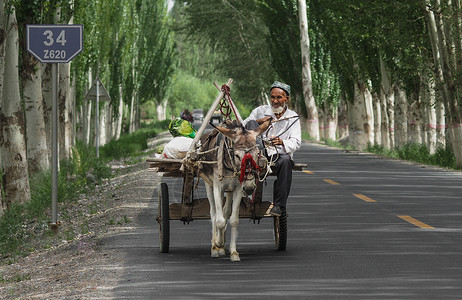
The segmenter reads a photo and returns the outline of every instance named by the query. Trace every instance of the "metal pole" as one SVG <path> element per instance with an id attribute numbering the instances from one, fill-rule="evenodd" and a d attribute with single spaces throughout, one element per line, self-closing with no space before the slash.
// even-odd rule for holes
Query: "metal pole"
<path id="1" fill-rule="evenodd" d="M 99 157 L 99 80 L 97 77 L 96 84 L 96 155 L 98 159 Z"/>
<path id="2" fill-rule="evenodd" d="M 52 63 L 52 218 L 50 226 L 54 229 L 57 229 L 58 225 L 57 218 L 57 214 L 58 206 L 57 208 L 58 198 L 58 99 L 58 63 Z"/>

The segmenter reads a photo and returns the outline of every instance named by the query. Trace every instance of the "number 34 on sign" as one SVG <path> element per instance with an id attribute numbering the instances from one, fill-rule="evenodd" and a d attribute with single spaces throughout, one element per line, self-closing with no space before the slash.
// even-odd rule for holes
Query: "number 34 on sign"
<path id="1" fill-rule="evenodd" d="M 83 25 L 27 25 L 27 50 L 41 62 L 44 63 L 68 63 L 78 54 L 83 50 Z"/>

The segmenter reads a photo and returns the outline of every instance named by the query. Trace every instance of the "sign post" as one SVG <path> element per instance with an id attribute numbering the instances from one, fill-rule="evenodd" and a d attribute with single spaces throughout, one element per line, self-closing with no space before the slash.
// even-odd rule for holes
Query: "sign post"
<path id="1" fill-rule="evenodd" d="M 53 230 L 57 230 L 59 224 L 57 220 L 58 184 L 58 90 L 58 63 L 68 63 L 83 50 L 83 25 L 27 25 L 27 50 L 42 63 L 52 63 L 52 215 L 50 225 Z"/>

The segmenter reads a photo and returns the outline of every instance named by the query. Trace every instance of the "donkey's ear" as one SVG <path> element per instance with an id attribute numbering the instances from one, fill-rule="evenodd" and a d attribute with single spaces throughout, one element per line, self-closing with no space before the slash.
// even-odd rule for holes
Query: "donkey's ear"
<path id="1" fill-rule="evenodd" d="M 219 132 L 228 137 L 231 139 L 235 139 L 234 138 L 236 134 L 234 130 L 219 126 L 216 127 L 216 128 Z"/>
<path id="2" fill-rule="evenodd" d="M 260 125 L 260 126 L 253 130 L 256 132 L 257 136 L 258 136 L 267 130 L 271 122 L 271 119 L 269 119 L 267 120 Z"/>

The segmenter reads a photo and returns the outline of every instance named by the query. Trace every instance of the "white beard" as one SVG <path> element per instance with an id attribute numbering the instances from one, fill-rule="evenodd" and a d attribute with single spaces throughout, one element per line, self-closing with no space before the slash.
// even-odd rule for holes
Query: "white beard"
<path id="1" fill-rule="evenodd" d="M 284 107 L 280 107 L 276 108 L 272 107 L 272 110 L 274 114 L 281 114 L 284 110 L 286 107 L 287 106 L 282 106 Z"/>

